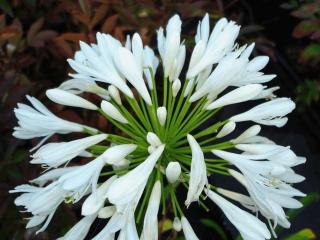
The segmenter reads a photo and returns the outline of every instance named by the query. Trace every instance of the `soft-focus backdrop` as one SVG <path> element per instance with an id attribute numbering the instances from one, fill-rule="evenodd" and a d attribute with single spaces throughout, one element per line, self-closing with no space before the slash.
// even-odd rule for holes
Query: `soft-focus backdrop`
<path id="1" fill-rule="evenodd" d="M 54 239 L 64 233 L 79 218 L 79 209 L 72 209 L 66 206 L 59 210 L 50 226 L 45 232 L 35 236 L 31 232 L 24 229 L 24 217 L 13 204 L 14 196 L 8 195 L 8 190 L 37 176 L 41 169 L 31 166 L 28 161 L 29 150 L 37 141 L 16 141 L 12 136 L 12 128 L 16 123 L 12 110 L 18 102 L 25 101 L 25 94 L 33 95 L 44 101 L 56 113 L 66 118 L 80 122 L 84 119 L 92 125 L 97 125 L 103 128 L 111 128 L 105 120 L 63 108 L 49 102 L 44 96 L 45 89 L 57 86 L 66 79 L 69 69 L 65 58 L 73 56 L 79 41 L 94 42 L 96 31 L 110 33 L 121 40 L 125 40 L 126 35 L 138 31 L 147 45 L 155 46 L 155 30 L 166 22 L 172 14 L 178 13 L 184 21 L 183 36 L 187 45 L 193 44 L 193 36 L 198 21 L 207 11 L 210 15 L 211 23 L 224 16 L 241 24 L 240 43 L 256 42 L 255 54 L 268 55 L 271 59 L 267 72 L 279 75 L 271 84 L 282 86 L 279 95 L 292 97 L 297 103 L 297 109 L 290 117 L 289 123 L 281 130 L 268 128 L 264 132 L 283 145 L 291 145 L 299 155 L 307 156 L 307 164 L 296 170 L 308 179 L 298 187 L 310 195 L 304 199 L 305 206 L 302 210 L 288 213 L 292 218 L 292 228 L 286 231 L 279 229 L 280 239 L 317 239 L 315 235 L 320 236 L 320 207 L 318 202 L 320 181 L 320 7 L 320 1 L 314 0 L 307 1 L 289 0 L 284 1 L 274 0 L 206 0 L 193 1 L 189 0 L 179 1 L 162 0 L 157 1 L 141 0 L 116 1 L 104 0 L 0 0 L 0 65 L 0 225 L 0 239 Z M 201 239 L 236 239 L 236 234 L 217 210 L 209 213 L 201 212 L 198 207 L 190 208 L 189 216 L 201 219 L 201 224 L 193 224 Z M 164 219 L 160 223 L 165 225 L 164 230 L 170 229 L 170 223 Z M 97 221 L 96 229 L 92 229 L 91 237 L 100 226 Z M 175 236 L 169 235 L 168 239 L 176 239 Z M 212 181 L 222 181 L 213 177 Z"/>

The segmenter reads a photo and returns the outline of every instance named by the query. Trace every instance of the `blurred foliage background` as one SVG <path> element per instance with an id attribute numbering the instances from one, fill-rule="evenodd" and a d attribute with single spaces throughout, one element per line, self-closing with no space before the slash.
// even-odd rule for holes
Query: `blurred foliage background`
<path id="1" fill-rule="evenodd" d="M 276 0 L 166 0 L 121 0 L 0 0 L 0 143 L 0 239 L 54 239 L 62 234 L 77 220 L 79 213 L 67 206 L 59 210 L 47 231 L 36 236 L 31 232 L 24 229 L 25 222 L 13 203 L 14 196 L 8 196 L 8 190 L 37 176 L 41 170 L 28 164 L 28 149 L 36 142 L 28 141 L 17 141 L 11 137 L 12 128 L 16 123 L 12 110 L 19 101 L 25 101 L 25 94 L 34 95 L 47 103 L 53 111 L 65 118 L 80 122 L 85 119 L 101 127 L 108 127 L 108 123 L 101 119 L 88 116 L 80 112 L 73 112 L 50 103 L 44 97 L 44 89 L 57 86 L 66 79 L 69 69 L 65 60 L 73 55 L 78 46 L 78 41 L 94 42 L 97 31 L 111 34 L 124 42 L 127 34 L 139 32 L 147 45 L 155 46 L 155 30 L 164 24 L 172 14 L 178 13 L 184 21 L 183 36 L 188 46 L 192 45 L 197 22 L 208 11 L 212 24 L 220 17 L 225 16 L 242 24 L 240 43 L 256 42 L 255 54 L 266 54 L 272 59 L 267 71 L 277 73 L 279 76 L 273 84 L 282 86 L 279 95 L 286 95 L 296 99 L 298 110 L 293 116 L 284 133 L 277 131 L 284 143 L 298 148 L 299 153 L 308 157 L 308 163 L 302 170 L 308 181 L 300 188 L 308 193 L 319 191 L 320 94 L 320 0 L 305 1 L 291 0 L 282 1 Z M 293 229 L 287 231 L 281 239 L 315 239 L 320 231 L 320 216 L 318 203 L 319 195 L 312 193 L 306 198 L 306 209 L 301 221 L 293 224 Z M 235 233 L 227 225 L 219 212 L 201 214 L 191 210 L 192 215 L 204 217 L 196 227 L 202 239 L 230 239 Z M 162 220 L 164 231 L 170 230 L 170 222 Z M 168 239 L 175 239 L 175 235 L 169 235 Z M 217 223 L 212 217 L 218 218 Z"/>

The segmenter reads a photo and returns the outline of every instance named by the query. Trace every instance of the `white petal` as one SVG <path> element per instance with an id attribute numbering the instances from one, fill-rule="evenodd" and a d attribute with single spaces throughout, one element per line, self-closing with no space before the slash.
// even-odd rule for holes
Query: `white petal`
<path id="1" fill-rule="evenodd" d="M 158 238 L 158 220 L 157 218 L 160 204 L 161 194 L 161 185 L 159 179 L 154 185 L 150 196 L 148 206 L 145 215 L 142 234 L 141 238 L 147 240 L 157 240 Z"/>
<path id="2" fill-rule="evenodd" d="M 191 148 L 192 154 L 191 168 L 190 172 L 189 187 L 185 203 L 188 207 L 191 203 L 191 202 L 198 201 L 199 197 L 202 192 L 204 188 L 204 186 L 208 184 L 207 176 L 206 167 L 204 160 L 204 155 L 201 149 L 201 148 L 197 142 L 194 138 L 194 137 L 189 134 L 188 133 L 187 138 L 187 139 Z"/>
<path id="3" fill-rule="evenodd" d="M 124 175 L 115 180 L 111 185 L 108 192 L 108 198 L 111 203 L 115 204 L 120 205 L 128 203 L 133 200 L 137 193 L 144 189 L 146 183 L 157 161 L 160 157 L 164 149 L 164 145 L 161 145 L 143 162 L 138 166 Z"/>
<path id="4" fill-rule="evenodd" d="M 182 228 L 184 235 L 186 239 L 187 240 L 199 240 L 199 239 L 196 235 L 190 224 L 187 219 L 183 216 L 182 215 L 181 220 Z"/>
<path id="5" fill-rule="evenodd" d="M 259 84 L 252 84 L 244 86 L 243 86 L 236 89 L 230 92 L 219 98 L 207 106 L 206 109 L 210 110 L 213 109 L 233 104 L 247 101 L 252 99 L 256 97 L 263 90 L 263 86 Z"/>

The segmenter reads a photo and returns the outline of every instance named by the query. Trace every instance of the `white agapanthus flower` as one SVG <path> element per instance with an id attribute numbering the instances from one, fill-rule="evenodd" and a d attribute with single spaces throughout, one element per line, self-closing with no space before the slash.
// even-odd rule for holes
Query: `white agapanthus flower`
<path id="1" fill-rule="evenodd" d="M 292 168 L 305 162 L 305 158 L 297 156 L 289 146 L 282 146 L 260 135 L 262 125 L 281 127 L 288 121 L 287 116 L 296 106 L 290 98 L 277 98 L 274 94 L 278 87 L 268 88 L 266 84 L 276 76 L 262 73 L 269 60 L 267 56 L 250 57 L 255 44 L 240 46 L 235 42 L 241 26 L 224 18 L 218 21 L 211 32 L 210 27 L 210 18 L 207 13 L 199 23 L 190 60 L 186 59 L 186 48 L 180 34 L 182 23 L 178 14 L 172 17 L 165 28 L 157 30 L 157 52 L 144 45 L 138 33 L 128 36 L 125 45 L 108 34 L 96 33 L 97 44 L 80 43 L 80 49 L 68 62 L 75 72 L 69 74 L 70 78 L 56 88 L 47 90 L 46 95 L 50 100 L 67 108 L 74 107 L 83 109 L 91 114 L 99 114 L 114 126 L 114 132 L 105 132 L 105 130 L 65 120 L 55 115 L 34 97 L 26 96 L 32 106 L 20 103 L 14 111 L 18 120 L 18 125 L 12 134 L 19 139 L 43 138 L 35 148 L 44 145 L 31 154 L 31 163 L 40 165 L 47 170 L 28 184 L 18 186 L 10 193 L 22 193 L 15 199 L 15 204 L 31 215 L 26 228 L 37 227 L 37 232 L 45 231 L 60 203 L 82 203 L 81 212 L 83 218 L 60 239 L 84 239 L 96 218 L 106 219 L 106 225 L 94 236 L 95 240 L 116 239 L 158 239 L 158 228 L 159 214 L 172 216 L 173 231 L 182 232 L 188 240 L 199 239 L 185 216 L 189 205 L 196 203 L 205 208 L 208 198 L 216 204 L 240 233 L 245 240 L 270 239 L 276 224 L 289 228 L 290 224 L 284 209 L 298 208 L 302 205 L 295 197 L 305 196 L 293 184 L 303 181 L 304 177 L 296 173 Z M 219 121 L 214 118 L 221 108 L 250 101 L 251 105 L 258 98 L 259 104 L 246 111 Z M 248 194 L 228 190 L 214 185 L 214 177 L 218 174 L 227 175 L 245 187 Z M 43 144 L 54 134 L 75 133 L 82 136 L 68 141 Z M 244 121 L 251 121 L 254 125 L 234 136 Z M 100 96 L 91 101 L 84 98 L 83 92 Z M 177 197 L 177 188 L 185 188 L 184 196 Z M 241 209 L 226 199 L 232 200 L 248 211 Z M 183 75 L 182 69 L 188 70 Z M 212 175 L 212 181 L 207 180 Z"/>

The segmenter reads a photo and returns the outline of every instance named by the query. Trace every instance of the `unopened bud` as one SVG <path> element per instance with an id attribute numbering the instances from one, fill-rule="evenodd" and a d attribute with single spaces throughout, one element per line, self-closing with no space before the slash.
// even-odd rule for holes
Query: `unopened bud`
<path id="1" fill-rule="evenodd" d="M 176 97 L 181 87 L 181 81 L 178 79 L 177 79 L 173 82 L 172 89 L 172 93 L 173 97 Z"/>
<path id="2" fill-rule="evenodd" d="M 101 108 L 105 114 L 111 118 L 112 118 L 122 123 L 127 124 L 128 122 L 126 118 L 122 115 L 116 107 L 109 102 L 108 102 L 104 100 L 101 103 Z"/>
<path id="3" fill-rule="evenodd" d="M 173 229 L 178 232 L 180 232 L 182 227 L 181 222 L 181 220 L 177 217 L 175 217 L 173 223 Z"/>
<path id="4" fill-rule="evenodd" d="M 177 181 L 178 180 L 181 173 L 181 167 L 179 163 L 177 162 L 170 162 L 167 167 L 166 170 L 166 174 L 167 180 L 171 183 L 173 183 Z"/>
<path id="5" fill-rule="evenodd" d="M 147 141 L 151 146 L 156 147 L 160 146 L 162 144 L 159 138 L 156 134 L 152 132 L 148 132 L 147 137 Z"/>
<path id="6" fill-rule="evenodd" d="M 234 131 L 234 130 L 236 126 L 236 124 L 235 123 L 231 121 L 231 122 L 226 123 L 223 127 L 219 132 L 216 137 L 219 138 L 221 138 L 229 134 Z"/>
<path id="7" fill-rule="evenodd" d="M 158 107 L 157 112 L 157 116 L 161 126 L 165 126 L 164 125 L 166 121 L 167 113 L 167 111 L 165 107 Z"/>
<path id="8" fill-rule="evenodd" d="M 122 105 L 121 98 L 119 92 L 119 91 L 115 86 L 111 85 L 108 88 L 109 93 L 111 97 L 115 100 L 117 104 Z"/>

